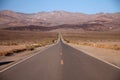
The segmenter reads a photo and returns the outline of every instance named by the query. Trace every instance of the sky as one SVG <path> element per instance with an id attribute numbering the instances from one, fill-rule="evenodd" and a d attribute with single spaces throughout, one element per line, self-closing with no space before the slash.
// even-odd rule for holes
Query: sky
<path id="1" fill-rule="evenodd" d="M 46 12 L 53 11 L 57 11 L 62 10 L 72 12 L 80 12 L 89 14 L 102 13 L 100 12 L 109 13 L 120 12 L 120 0 L 0 0 L 0 11 L 3 10 L 10 10 L 18 12 L 27 13 L 36 13 L 44 11 Z"/>

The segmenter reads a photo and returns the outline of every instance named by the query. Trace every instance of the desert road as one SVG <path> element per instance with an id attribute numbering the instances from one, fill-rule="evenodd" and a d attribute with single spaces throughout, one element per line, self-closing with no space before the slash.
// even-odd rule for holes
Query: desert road
<path id="1" fill-rule="evenodd" d="M 62 42 L 64 41 L 60 38 L 57 43 L 51 46 L 45 50 L 33 56 L 32 57 L 25 60 L 5 70 L 0 73 L 0 80 L 120 80 L 120 69 L 104 62 L 88 55 L 83 52 L 80 51 L 70 46 L 66 43 Z"/>

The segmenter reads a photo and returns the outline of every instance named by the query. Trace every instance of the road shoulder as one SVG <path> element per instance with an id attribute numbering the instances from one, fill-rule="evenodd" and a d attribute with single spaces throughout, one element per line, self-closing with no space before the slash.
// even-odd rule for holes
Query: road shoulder
<path id="1" fill-rule="evenodd" d="M 118 50 L 119 51 L 115 50 L 114 50 L 99 48 L 89 46 L 77 45 L 70 43 L 68 44 L 78 49 L 79 50 L 86 52 L 86 54 L 87 54 L 100 59 L 108 62 L 116 66 L 120 67 L 120 53 L 119 55 L 120 51 Z"/>
<path id="2" fill-rule="evenodd" d="M 52 45 L 48 45 L 41 47 L 39 47 L 32 51 L 27 51 L 15 54 L 11 56 L 0 56 L 0 62 L 5 62 L 14 61 L 8 64 L 2 65 L 0 67 L 0 71 L 4 70 L 4 69 L 9 67 L 21 61 L 34 55 L 38 52 L 40 52 L 44 50 L 53 45 L 55 44 L 50 44 Z"/>

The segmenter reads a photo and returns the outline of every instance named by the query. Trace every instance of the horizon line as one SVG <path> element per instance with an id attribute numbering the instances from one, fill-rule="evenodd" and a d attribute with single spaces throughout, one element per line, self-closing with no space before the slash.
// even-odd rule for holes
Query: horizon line
<path id="1" fill-rule="evenodd" d="M 47 11 L 43 11 L 31 12 L 32 13 L 28 12 L 17 11 L 13 10 L 5 9 L 4 10 L 0 10 L 0 12 L 3 11 L 9 11 L 18 13 L 29 14 L 35 14 L 45 12 L 47 13 L 52 12 L 58 12 L 62 11 L 65 12 L 76 13 L 89 14 L 102 14 L 100 13 L 104 14 L 115 13 L 120 13 L 120 11 L 112 12 L 100 12 L 92 13 L 88 13 L 77 11 L 73 11 L 61 10 L 55 10 Z"/>

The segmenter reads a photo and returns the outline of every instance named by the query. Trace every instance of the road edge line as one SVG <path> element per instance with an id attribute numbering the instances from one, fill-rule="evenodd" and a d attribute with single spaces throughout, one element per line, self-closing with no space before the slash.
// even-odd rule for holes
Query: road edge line
<path id="1" fill-rule="evenodd" d="M 101 59 L 101 58 L 96 57 L 89 54 L 90 53 L 84 50 L 80 49 L 79 49 L 65 42 L 64 44 L 66 44 L 71 47 L 79 51 L 81 51 L 87 55 L 88 55 L 94 58 L 107 64 L 120 70 L 120 67 L 117 66 L 111 63 Z"/>
<path id="2" fill-rule="evenodd" d="M 17 65 L 18 64 L 19 64 L 25 61 L 26 60 L 27 60 L 35 56 L 36 55 L 37 55 L 49 48 L 55 45 L 56 44 L 50 44 L 52 45 L 45 46 L 44 49 L 37 52 L 34 52 L 36 53 L 23 59 L 7 67 L 1 70 L 0 69 L 0 73 L 1 73 Z"/>

